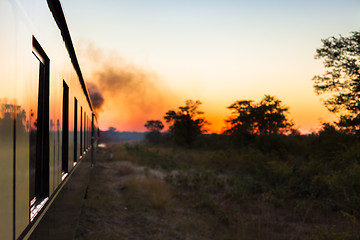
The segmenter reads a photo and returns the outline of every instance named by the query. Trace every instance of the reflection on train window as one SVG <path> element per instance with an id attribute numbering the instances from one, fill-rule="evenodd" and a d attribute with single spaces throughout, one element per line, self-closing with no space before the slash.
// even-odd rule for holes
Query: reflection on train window
<path id="1" fill-rule="evenodd" d="M 77 151 L 78 153 L 77 148 L 78 144 L 77 140 L 78 142 L 77 136 L 78 132 L 77 121 L 78 123 L 77 116 L 77 100 L 78 99 L 74 98 L 74 131 L 73 129 L 74 135 L 74 164 L 76 163 L 78 159 L 77 156 Z"/>
<path id="2" fill-rule="evenodd" d="M 69 112 L 68 114 L 69 106 L 69 89 L 65 81 L 63 81 L 63 116 L 62 137 L 62 180 L 67 176 L 68 170 L 68 159 L 69 131 Z"/>
<path id="3" fill-rule="evenodd" d="M 29 161 L 30 169 L 30 193 L 30 220 L 32 221 L 36 215 L 48 198 L 49 178 L 48 172 L 49 166 L 49 59 L 35 38 L 33 36 L 33 70 L 36 74 L 31 83 L 30 110 L 30 157 Z"/>

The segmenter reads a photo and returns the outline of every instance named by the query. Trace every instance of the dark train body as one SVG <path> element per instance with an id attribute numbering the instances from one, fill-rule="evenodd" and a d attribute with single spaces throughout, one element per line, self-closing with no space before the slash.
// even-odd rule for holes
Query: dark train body
<path id="1" fill-rule="evenodd" d="M 60 2 L 56 0 L 0 0 L 0 79 L 1 83 L 0 92 L 0 210 L 0 239 L 27 239 L 72 173 L 85 158 L 90 158 L 90 149 L 96 144 L 97 122 L 88 92 L 84 82 Z"/>

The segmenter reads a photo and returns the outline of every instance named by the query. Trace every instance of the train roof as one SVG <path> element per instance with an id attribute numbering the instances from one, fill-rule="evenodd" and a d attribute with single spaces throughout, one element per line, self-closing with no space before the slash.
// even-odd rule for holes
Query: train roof
<path id="1" fill-rule="evenodd" d="M 73 44 L 71 38 L 69 30 L 66 21 L 61 4 L 59 0 L 47 0 L 48 5 L 51 12 L 57 25 L 60 30 L 61 34 L 69 55 L 73 66 L 77 74 L 84 93 L 86 97 L 92 111 L 94 112 L 94 111 L 90 97 L 83 78 L 79 63 L 78 62 Z"/>

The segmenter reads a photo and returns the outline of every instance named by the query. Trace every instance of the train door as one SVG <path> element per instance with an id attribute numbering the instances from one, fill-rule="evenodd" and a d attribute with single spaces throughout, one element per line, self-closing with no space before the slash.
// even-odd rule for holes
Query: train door
<path id="1" fill-rule="evenodd" d="M 30 108 L 30 164 L 30 210 L 31 208 L 30 217 L 31 221 L 35 217 L 37 208 L 49 194 L 49 59 L 35 38 L 33 38 L 33 63 L 35 72 L 37 71 L 36 77 L 32 81 L 31 87 Z"/>

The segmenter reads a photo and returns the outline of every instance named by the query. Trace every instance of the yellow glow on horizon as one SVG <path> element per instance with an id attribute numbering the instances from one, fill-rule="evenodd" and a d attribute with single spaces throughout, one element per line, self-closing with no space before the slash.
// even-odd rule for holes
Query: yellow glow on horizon
<path id="1" fill-rule="evenodd" d="M 118 131 L 145 131 L 144 125 L 147 120 L 161 120 L 166 125 L 163 117 L 168 110 L 175 110 L 180 106 L 184 106 L 183 102 L 179 100 L 168 105 L 168 107 L 163 107 L 150 115 L 143 114 L 135 109 L 132 111 L 125 106 L 118 102 L 110 102 L 104 106 L 104 114 L 100 113 L 100 126 L 102 130 L 107 130 L 110 126 L 118 129 Z M 331 122 L 336 120 L 337 116 L 326 109 L 319 100 L 317 96 L 312 97 L 314 98 L 302 99 L 298 99 L 295 101 L 285 99 L 281 99 L 284 105 L 290 106 L 288 118 L 294 122 L 294 128 L 300 130 L 301 133 L 306 134 L 318 130 L 321 126 L 321 122 Z M 210 124 L 205 126 L 209 133 L 222 133 L 226 128 L 226 124 L 225 120 L 230 116 L 231 111 L 226 108 L 235 101 L 218 101 L 214 99 L 213 102 L 208 101 L 204 101 L 199 109 L 204 112 L 203 116 Z M 120 113 L 108 114 L 110 109 L 117 108 Z M 257 99 L 251 99 L 257 102 L 262 98 Z M 239 98 L 238 100 L 243 100 Z"/>

